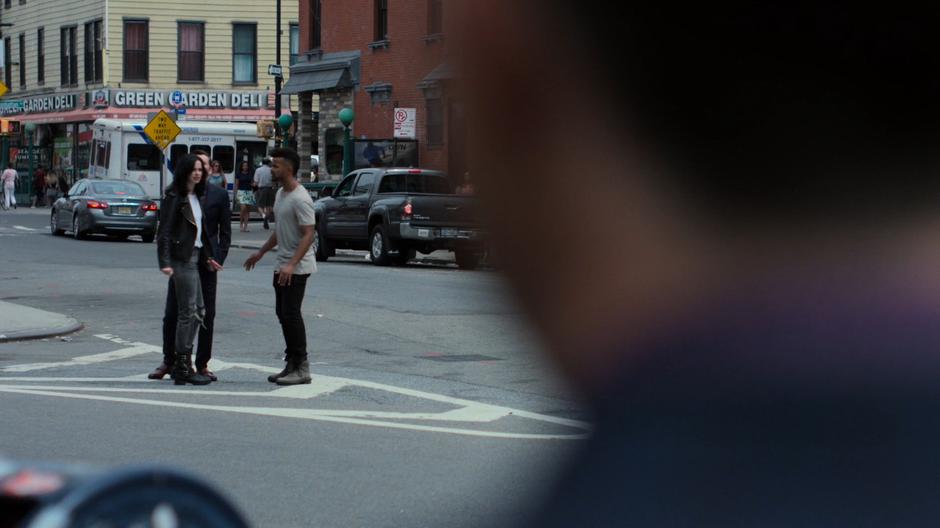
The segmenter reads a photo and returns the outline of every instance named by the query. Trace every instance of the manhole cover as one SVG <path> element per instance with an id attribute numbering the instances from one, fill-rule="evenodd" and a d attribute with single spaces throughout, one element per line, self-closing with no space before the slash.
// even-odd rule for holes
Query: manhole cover
<path id="1" fill-rule="evenodd" d="M 422 359 L 445 362 L 467 362 L 490 361 L 499 361 L 503 359 L 499 358 L 482 355 L 427 355 L 425 356 L 418 356 Z"/>

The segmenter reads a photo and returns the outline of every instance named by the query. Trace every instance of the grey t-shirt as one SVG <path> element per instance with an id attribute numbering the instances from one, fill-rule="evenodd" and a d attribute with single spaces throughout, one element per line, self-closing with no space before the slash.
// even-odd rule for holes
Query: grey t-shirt
<path id="1" fill-rule="evenodd" d="M 315 225 L 315 215 L 313 202 L 309 194 L 303 186 L 299 186 L 292 191 L 287 192 L 282 188 L 277 191 L 274 207 L 274 212 L 276 220 L 275 227 L 278 244 L 276 266 L 275 270 L 290 261 L 299 245 L 302 235 L 300 226 L 310 226 Z M 308 274 L 317 272 L 313 244 L 294 269 L 294 274 Z"/>
<path id="2" fill-rule="evenodd" d="M 253 179 L 254 183 L 260 188 L 265 187 L 272 187 L 272 173 L 270 167 L 266 165 L 262 165 L 257 168 L 254 174 Z"/>

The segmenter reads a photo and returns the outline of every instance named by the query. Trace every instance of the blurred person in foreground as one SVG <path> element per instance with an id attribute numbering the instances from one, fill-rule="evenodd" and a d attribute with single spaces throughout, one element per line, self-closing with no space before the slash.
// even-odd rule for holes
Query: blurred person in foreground
<path id="1" fill-rule="evenodd" d="M 487 28 L 485 38 L 467 33 L 455 40 L 462 59 L 461 94 L 470 104 L 474 180 L 488 212 L 495 244 L 512 286 L 551 355 L 591 405 L 597 428 L 532 522 L 536 526 L 926 526 L 939 515 L 940 459 L 933 454 L 940 437 L 940 58 L 937 7 L 922 12 L 902 4 L 751 3 L 682 5 L 586 2 L 472 0 L 454 4 L 461 28 Z"/>

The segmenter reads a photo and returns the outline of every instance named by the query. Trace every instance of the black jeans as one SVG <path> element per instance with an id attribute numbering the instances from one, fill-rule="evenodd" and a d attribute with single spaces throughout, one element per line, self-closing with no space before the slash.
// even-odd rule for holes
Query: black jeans
<path id="1" fill-rule="evenodd" d="M 206 367 L 212 356 L 212 350 L 214 326 L 214 319 L 216 311 L 217 272 L 210 271 L 199 265 L 199 276 L 205 310 L 204 321 L 204 327 L 200 327 L 198 333 L 198 346 L 195 361 L 195 367 L 200 369 Z M 163 354 L 165 363 L 171 366 L 175 357 L 174 350 L 178 309 L 175 291 L 170 277 L 171 285 L 168 289 L 163 322 Z"/>
<path id="2" fill-rule="evenodd" d="M 280 323 L 286 346 L 285 354 L 288 360 L 299 362 L 307 359 L 307 345 L 305 325 L 301 310 L 306 284 L 310 274 L 294 274 L 289 285 L 282 286 L 278 284 L 278 274 L 274 273 L 273 284 L 275 291 L 276 313 Z"/>

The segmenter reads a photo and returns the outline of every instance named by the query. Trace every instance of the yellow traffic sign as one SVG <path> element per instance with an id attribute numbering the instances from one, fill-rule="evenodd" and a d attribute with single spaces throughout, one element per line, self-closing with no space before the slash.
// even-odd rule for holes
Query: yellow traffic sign
<path id="1" fill-rule="evenodd" d="M 145 134 L 161 150 L 165 150 L 168 145 L 174 141 L 177 136 L 182 130 L 169 115 L 164 110 L 160 110 L 147 124 L 144 129 Z"/>
<path id="2" fill-rule="evenodd" d="M 9 89 L 1 80 L 0 83 L 0 97 L 1 97 L 6 94 L 9 90 Z"/>

